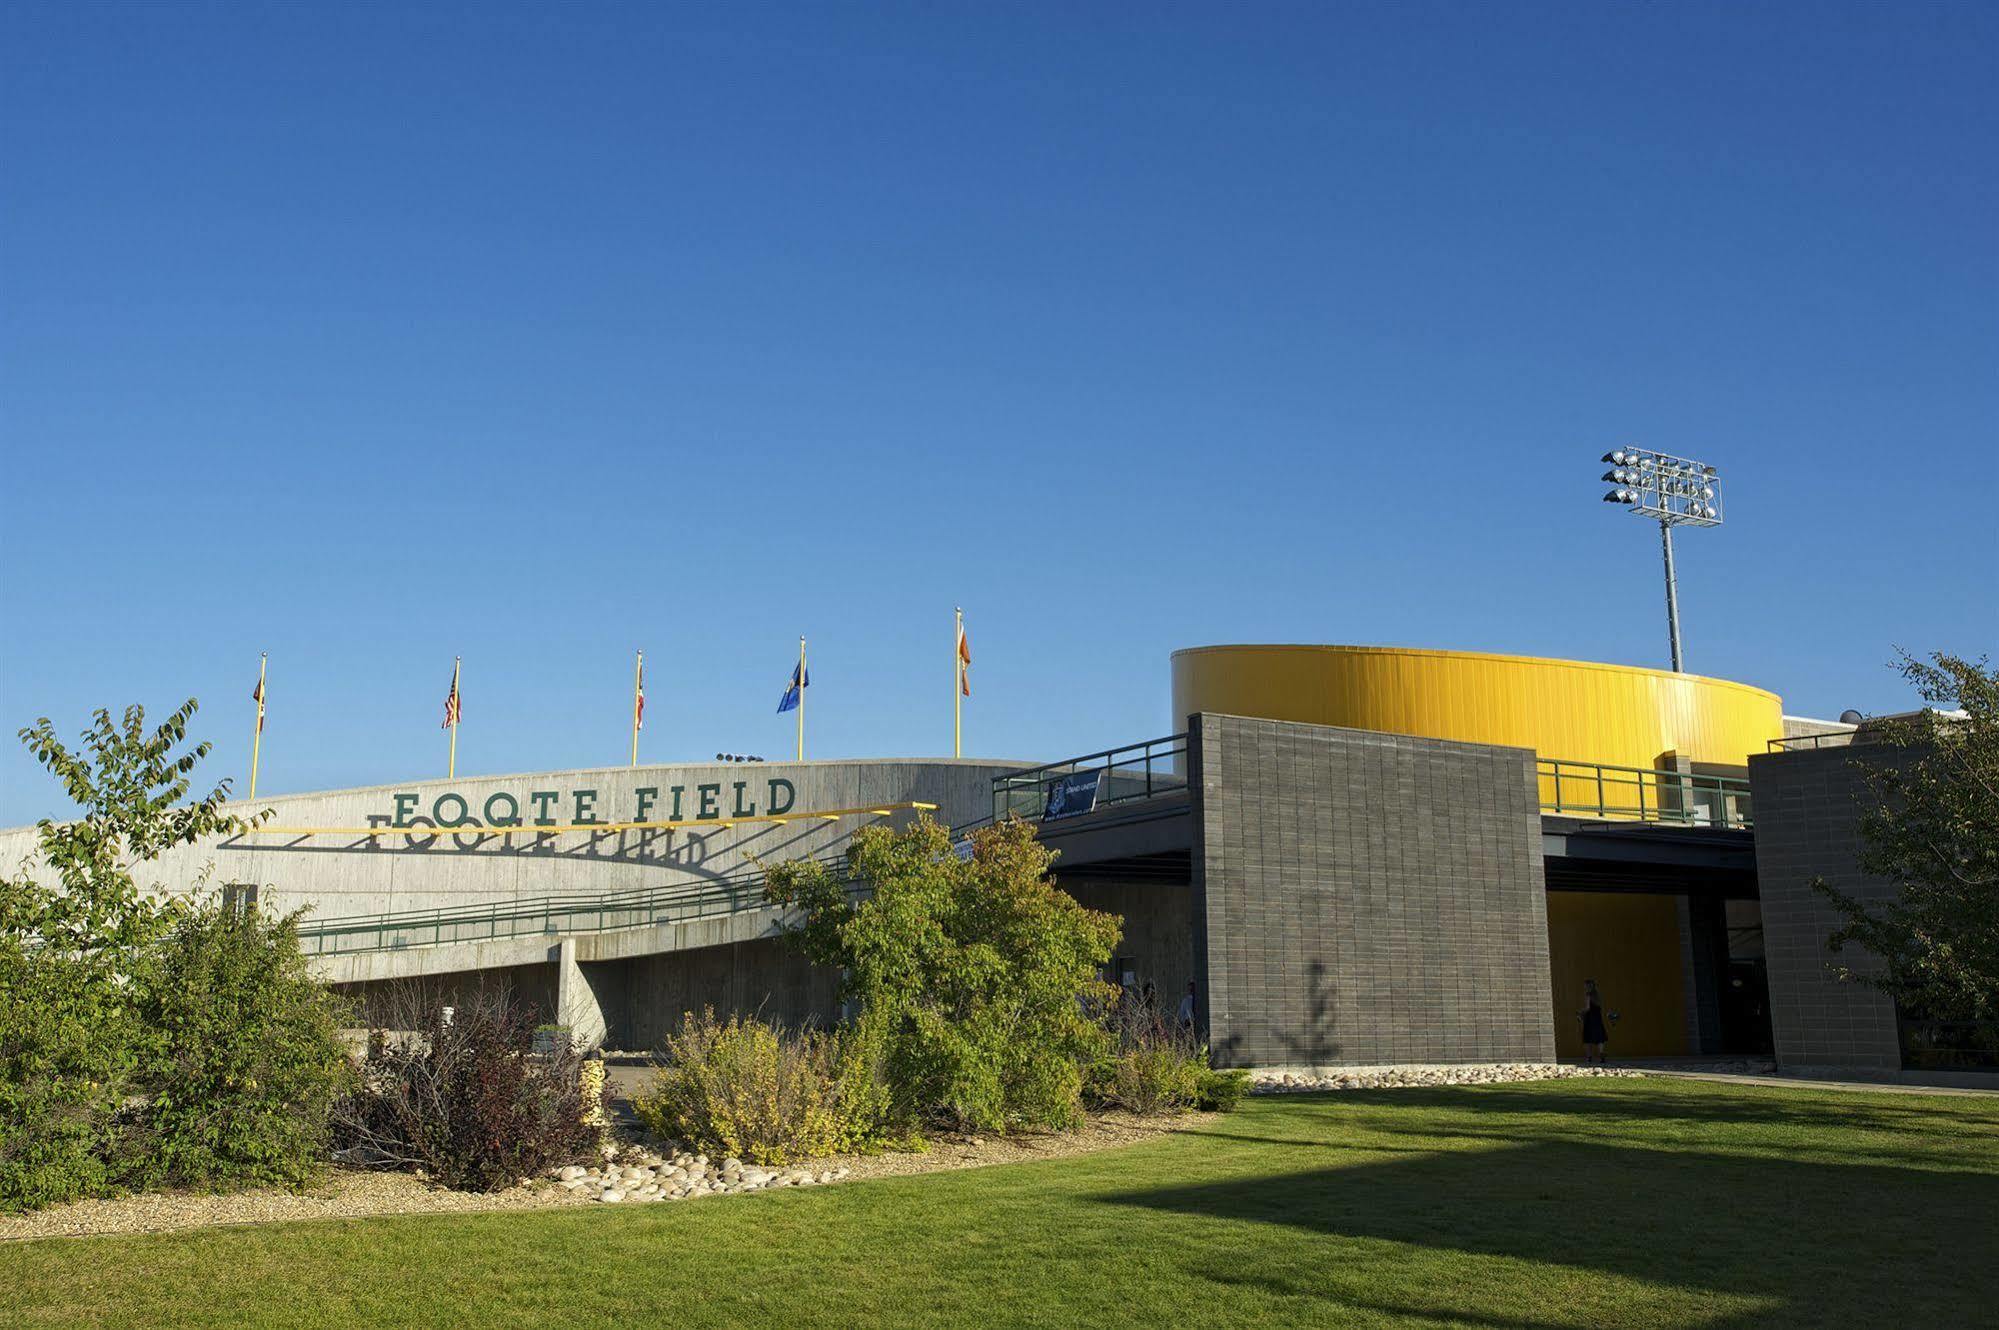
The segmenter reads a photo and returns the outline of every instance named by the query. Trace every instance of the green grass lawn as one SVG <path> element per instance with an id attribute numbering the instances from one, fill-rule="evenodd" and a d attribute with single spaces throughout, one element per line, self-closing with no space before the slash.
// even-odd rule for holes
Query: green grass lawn
<path id="1" fill-rule="evenodd" d="M 309 1223 L 143 1237 L 55 1240 L 0 1246 L 0 1323 L 11 1325 L 562 1325 L 927 1324 L 1089 1326 L 1463 1324 L 1491 1327 L 1717 1325 L 1901 1325 L 1911 1330 L 1999 1323 L 1999 1099 L 1766 1089 L 1654 1078 L 1253 1099 L 1237 1115 L 1147 1144 L 1075 1159 L 688 1203 Z"/>

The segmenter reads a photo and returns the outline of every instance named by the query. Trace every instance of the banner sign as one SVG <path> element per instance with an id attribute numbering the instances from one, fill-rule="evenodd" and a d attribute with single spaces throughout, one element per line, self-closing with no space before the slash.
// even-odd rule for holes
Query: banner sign
<path id="1" fill-rule="evenodd" d="M 1051 789 L 1042 817 L 1044 822 L 1091 812 L 1096 808 L 1105 768 L 1096 768 L 1088 771 L 1073 773 L 1065 777 Z"/>

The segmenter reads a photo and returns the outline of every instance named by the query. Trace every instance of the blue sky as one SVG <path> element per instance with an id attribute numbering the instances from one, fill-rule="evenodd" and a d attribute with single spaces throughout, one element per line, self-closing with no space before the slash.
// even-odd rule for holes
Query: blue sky
<path id="1" fill-rule="evenodd" d="M 802 632 L 812 638 L 811 751 L 820 756 L 948 753 L 951 606 L 965 605 L 975 653 L 968 752 L 1043 759 L 1167 732 L 1172 648 L 1250 639 L 1427 645 L 1664 664 L 1656 531 L 1598 501 L 1599 454 L 1630 441 L 1721 465 L 1730 521 L 1679 543 L 1688 668 L 1772 687 L 1805 714 L 1904 706 L 1890 650 L 1999 647 L 1994 431 L 1999 422 L 1999 10 L 1984 5 L 1707 5 L 911 6 L 14 4 L 0 11 L 0 436 L 5 455 L 0 721 L 80 727 L 94 706 L 200 698 L 217 776 L 246 769 L 257 652 L 273 659 L 261 788 L 272 793 L 443 774 L 440 709 L 454 653 L 466 657 L 461 773 L 622 762 L 633 648 L 648 651 L 648 758 L 789 752 L 789 719 L 772 714 Z M 54 784 L 14 748 L 0 754 L 0 826 L 60 809 Z"/>

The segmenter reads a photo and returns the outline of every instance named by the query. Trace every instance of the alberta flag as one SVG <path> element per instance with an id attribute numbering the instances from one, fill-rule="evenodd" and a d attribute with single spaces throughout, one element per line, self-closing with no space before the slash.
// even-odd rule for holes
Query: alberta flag
<path id="1" fill-rule="evenodd" d="M 802 700 L 802 689 L 810 684 L 809 672 L 802 663 L 795 666 L 788 686 L 776 708 L 779 714 L 799 708 Z"/>

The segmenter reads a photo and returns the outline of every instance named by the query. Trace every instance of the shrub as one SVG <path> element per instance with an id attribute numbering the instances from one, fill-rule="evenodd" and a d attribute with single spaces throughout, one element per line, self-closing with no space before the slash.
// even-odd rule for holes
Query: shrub
<path id="1" fill-rule="evenodd" d="M 588 1124 L 580 1085 L 581 1057 L 565 1038 L 543 1053 L 536 1053 L 534 1011 L 496 991 L 478 991 L 448 1009 L 432 992 L 412 986 L 391 998 L 389 1024 L 395 1028 L 372 1035 L 355 1088 L 335 1113 L 336 1158 L 362 1167 L 415 1168 L 453 1188 L 496 1191 L 552 1166 L 583 1159 L 597 1149 L 597 1131 Z"/>
<path id="2" fill-rule="evenodd" d="M 328 1155 L 332 1104 L 350 1081 L 349 1057 L 338 1033 L 344 1005 L 310 975 L 297 939 L 296 916 L 271 917 L 210 904 L 178 913 L 138 997 L 148 1054 L 144 1069 L 146 1098 L 136 1117 L 143 1151 L 134 1182 L 202 1187 L 255 1184 L 304 1185 L 322 1172 Z"/>
<path id="3" fill-rule="evenodd" d="M 840 1038 L 819 1031 L 787 1032 L 758 1020 L 736 1016 L 719 1022 L 711 1009 L 684 1016 L 680 1030 L 666 1039 L 663 1064 L 649 1091 L 635 1098 L 634 1109 L 654 1134 L 768 1166 L 840 1151 L 854 1141 L 841 1092 L 850 1084 L 842 1066 Z M 852 1084 L 865 1087 L 865 1078 L 855 1071 Z"/>
<path id="4" fill-rule="evenodd" d="M 1181 1111 L 1194 1105 L 1199 1096 L 1205 1067 L 1205 1049 L 1184 1047 L 1172 1041 L 1159 1041 L 1118 1050 L 1112 1057 L 1107 1084 L 1103 1087 L 1103 1101 L 1142 1115 Z"/>
<path id="5" fill-rule="evenodd" d="M 1247 1093 L 1251 1083 L 1251 1073 L 1245 1069 L 1224 1069 L 1206 1068 L 1201 1072 L 1195 1106 L 1202 1111 L 1233 1112 Z"/>
<path id="6" fill-rule="evenodd" d="M 17 933 L 0 933 L 0 1211 L 25 1210 L 111 1192 L 122 1169 L 116 1118 L 137 1044 L 127 1005 L 92 960 L 49 947 L 26 948 Z"/>
<path id="7" fill-rule="evenodd" d="M 1070 1125 L 1078 1117 L 1083 1067 L 1109 1051 L 1109 1036 L 1088 1011 L 1106 1004 L 1112 991 L 1095 976 L 1117 942 L 1120 919 L 1084 908 L 1047 879 L 1052 855 L 1035 840 L 1033 827 L 1014 819 L 973 833 L 965 855 L 955 854 L 948 831 L 926 817 L 901 830 L 875 826 L 857 833 L 847 855 L 850 877 L 871 889 L 863 900 L 851 897 L 847 880 L 811 861 L 781 865 L 767 874 L 765 895 L 773 903 L 799 909 L 803 919 L 790 937 L 815 962 L 843 969 L 843 988 L 880 1040 L 895 1116 L 961 1128 L 1001 1130 L 1020 1125 Z"/>
<path id="8" fill-rule="evenodd" d="M 1250 1084 L 1248 1071 L 1215 1069 L 1209 1066 L 1209 1050 L 1193 1033 L 1167 1026 L 1148 1004 L 1128 1000 L 1120 1002 L 1107 1021 L 1117 1040 L 1117 1049 L 1092 1066 L 1088 1091 L 1095 1102 L 1146 1115 L 1195 1109 L 1232 1112 Z"/>

